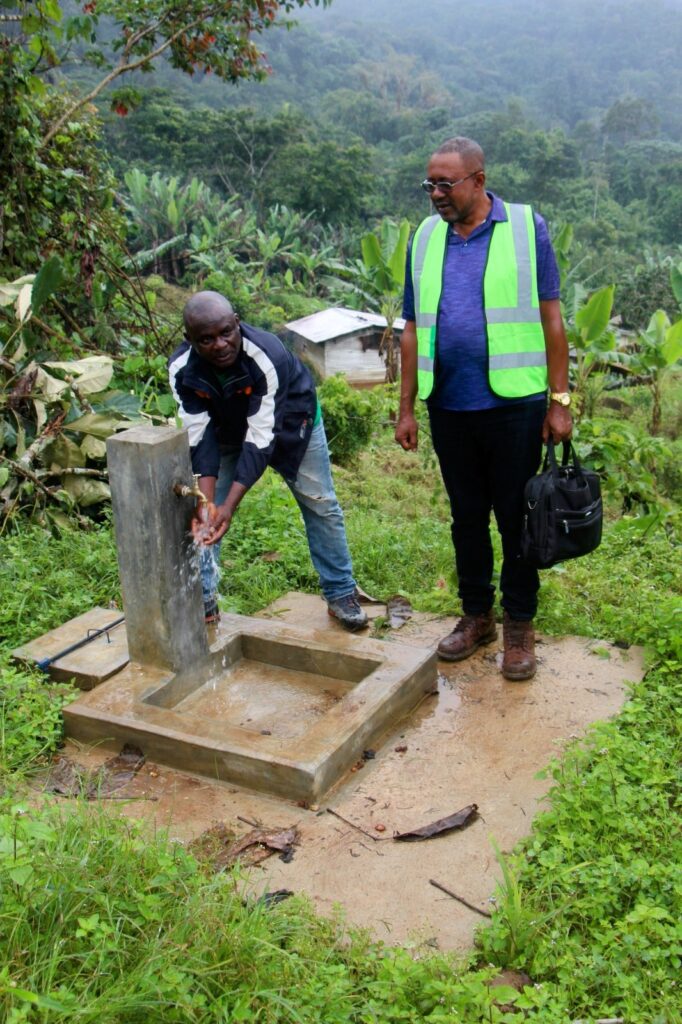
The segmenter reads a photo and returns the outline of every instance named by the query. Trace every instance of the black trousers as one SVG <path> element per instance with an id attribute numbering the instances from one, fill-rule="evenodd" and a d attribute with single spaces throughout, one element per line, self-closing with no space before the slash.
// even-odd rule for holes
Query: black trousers
<path id="1" fill-rule="evenodd" d="M 493 552 L 490 534 L 490 512 L 494 512 L 502 541 L 503 561 L 500 581 L 503 607 L 513 619 L 531 620 L 537 611 L 538 572 L 521 561 L 520 544 L 523 509 L 523 492 L 526 481 L 538 470 L 542 449 L 541 431 L 546 409 L 544 401 L 533 401 L 470 412 L 457 412 L 429 407 L 432 437 L 452 512 L 452 537 L 455 550 L 459 594 L 466 614 L 477 615 L 487 612 L 493 605 Z"/>

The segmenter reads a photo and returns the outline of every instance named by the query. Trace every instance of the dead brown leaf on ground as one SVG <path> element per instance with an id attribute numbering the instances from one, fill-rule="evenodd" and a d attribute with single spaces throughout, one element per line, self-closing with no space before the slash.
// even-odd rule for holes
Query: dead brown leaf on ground
<path id="1" fill-rule="evenodd" d="M 300 836 L 296 828 L 280 829 L 255 828 L 240 838 L 224 823 L 219 823 L 203 833 L 189 844 L 188 850 L 202 863 L 206 864 L 215 872 L 226 870 L 239 860 L 244 866 L 252 866 L 261 862 L 275 853 L 280 853 L 281 858 L 287 862 L 293 857 L 294 848 Z"/>
<path id="2" fill-rule="evenodd" d="M 477 804 L 470 804 L 449 816 L 437 820 L 427 825 L 402 833 L 395 833 L 393 839 L 400 841 L 420 841 L 442 835 L 454 830 L 462 829 L 473 823 L 478 817 L 478 808 Z"/>

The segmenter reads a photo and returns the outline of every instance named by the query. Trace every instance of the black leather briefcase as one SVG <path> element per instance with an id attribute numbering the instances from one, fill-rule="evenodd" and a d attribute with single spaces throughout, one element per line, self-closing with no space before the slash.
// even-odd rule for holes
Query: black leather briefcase
<path id="1" fill-rule="evenodd" d="M 522 556 L 526 562 L 538 568 L 548 568 L 560 562 L 587 554 L 595 549 L 601 541 L 603 514 L 600 481 L 597 474 L 582 467 L 570 442 L 563 442 L 563 456 L 560 466 L 557 461 L 554 443 L 551 439 L 548 443 L 542 471 L 527 482 L 524 493 L 524 513 L 522 535 Z"/>

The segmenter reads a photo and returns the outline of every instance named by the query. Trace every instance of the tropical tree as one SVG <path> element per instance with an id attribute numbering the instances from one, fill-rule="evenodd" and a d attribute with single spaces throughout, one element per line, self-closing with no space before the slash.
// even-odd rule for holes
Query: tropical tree
<path id="1" fill-rule="evenodd" d="M 576 407 L 578 415 L 583 414 L 591 416 L 604 384 L 603 379 L 594 380 L 595 371 L 604 370 L 608 363 L 608 355 L 616 351 L 616 338 L 613 328 L 609 330 L 615 290 L 615 285 L 609 285 L 597 290 L 588 298 L 584 287 L 576 285 L 573 291 L 573 306 L 567 318 L 567 335 L 570 349 L 575 361 L 572 366 L 573 387 L 577 397 Z"/>
<path id="2" fill-rule="evenodd" d="M 660 256 L 658 252 L 644 250 L 644 262 L 636 267 L 633 272 L 628 273 L 618 287 L 617 310 L 621 317 L 624 328 L 632 330 L 643 330 L 647 327 L 652 311 L 657 309 L 674 310 L 677 304 L 672 283 L 676 267 L 673 256 Z"/>
<path id="3" fill-rule="evenodd" d="M 392 383 L 398 378 L 398 361 L 394 333 L 394 324 L 400 308 L 404 283 L 406 253 L 410 230 L 409 221 L 403 220 L 399 224 L 385 217 L 380 226 L 379 233 L 369 232 L 361 238 L 362 257 L 370 292 L 378 303 L 379 311 L 385 318 L 387 323 L 380 342 L 379 351 L 386 365 L 386 381 Z"/>
<path id="4" fill-rule="evenodd" d="M 663 310 L 659 309 L 653 314 L 645 331 L 640 332 L 638 339 L 638 346 L 629 361 L 630 367 L 648 383 L 652 397 L 652 406 L 650 430 L 653 435 L 659 433 L 661 424 L 661 389 L 664 378 L 670 368 L 682 359 L 682 318 L 671 324 L 669 317 Z"/>
<path id="5" fill-rule="evenodd" d="M 127 192 L 121 197 L 129 219 L 129 236 L 131 247 L 135 253 L 135 264 L 140 270 L 150 266 L 155 271 L 178 282 L 187 269 L 187 245 L 191 235 L 203 224 L 219 225 L 234 214 L 234 202 L 226 203 L 198 178 L 194 177 L 185 184 L 180 184 L 178 177 L 167 178 L 156 172 L 150 176 L 134 167 L 124 177 Z"/>
<path id="6" fill-rule="evenodd" d="M 318 142 L 297 142 L 284 148 L 270 166 L 263 179 L 263 185 L 271 201 L 303 213 L 315 212 L 319 219 L 332 224 L 351 223 L 358 220 L 364 211 L 372 185 L 370 173 L 370 158 L 366 148 L 356 145 L 345 147 L 331 140 L 323 140 Z"/>
<path id="7" fill-rule="evenodd" d="M 89 91 L 75 98 L 49 126 L 43 137 L 42 146 L 50 144 L 78 111 L 93 101 L 116 80 L 134 71 L 150 71 L 161 56 L 173 66 L 191 75 L 200 70 L 231 82 L 265 77 L 267 70 L 263 53 L 253 40 L 280 20 L 280 15 L 306 5 L 325 5 L 329 0 L 148 0 L 132 3 L 128 0 L 89 0 L 78 15 L 65 18 L 59 0 L 20 0 L 8 9 L 6 4 L 1 18 L 19 28 L 19 37 L 33 66 L 32 88 L 41 87 L 40 69 L 59 67 L 64 52 L 77 41 L 86 46 L 81 59 L 105 73 Z M 111 97 L 114 109 L 123 116 L 135 101 L 134 91 L 128 89 Z M 101 18 L 106 20 L 108 32 L 114 31 L 105 48 L 97 36 Z"/>

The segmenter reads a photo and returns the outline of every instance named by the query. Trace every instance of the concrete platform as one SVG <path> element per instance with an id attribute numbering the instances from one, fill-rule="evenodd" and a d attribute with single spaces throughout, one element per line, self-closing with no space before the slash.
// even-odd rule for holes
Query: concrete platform
<path id="1" fill-rule="evenodd" d="M 386 942 L 466 951 L 482 918 L 429 885 L 433 878 L 485 911 L 501 874 L 490 842 L 493 837 L 504 852 L 529 832 L 552 780 L 536 776 L 574 738 L 582 736 L 591 722 L 614 716 L 625 699 L 628 681 L 638 681 L 644 672 L 641 649 L 624 651 L 607 643 L 579 637 L 539 638 L 539 673 L 531 683 L 508 683 L 499 675 L 500 640 L 462 664 L 439 664 L 437 692 L 393 727 L 372 759 L 354 764 L 323 802 L 306 810 L 287 800 L 148 763 L 121 794 L 133 797 L 133 802 L 104 802 L 107 811 L 145 820 L 152 828 L 167 827 L 172 837 L 188 842 L 219 821 L 238 831 L 250 831 L 243 818 L 271 827 L 298 827 L 301 840 L 291 864 L 273 857 L 249 872 L 248 885 L 255 894 L 283 887 L 308 894 L 322 914 L 341 904 L 349 923 L 365 927 Z M 303 625 L 344 651 L 368 641 L 346 634 L 328 615 L 320 598 L 290 593 L 259 614 L 283 623 Z M 385 837 L 443 817 L 474 801 L 479 807 L 480 819 L 468 829 L 419 843 L 396 843 Z M 450 631 L 455 620 L 418 613 L 396 634 L 396 647 L 432 651 L 438 638 Z M 69 741 L 65 753 L 93 768 L 110 754 Z M 329 807 L 354 824 L 347 824 L 327 812 Z"/>
<path id="2" fill-rule="evenodd" d="M 323 635 L 270 620 L 224 615 L 208 659 L 177 674 L 132 662 L 121 672 L 64 709 L 66 734 L 82 742 L 98 742 L 110 747 L 126 742 L 138 745 L 147 757 L 163 764 L 298 800 L 315 801 L 321 797 L 368 747 L 375 745 L 389 725 L 419 703 L 436 684 L 436 662 L 434 652 L 357 637 L 351 646 L 338 634 Z"/>
<path id="3" fill-rule="evenodd" d="M 35 639 L 15 649 L 12 653 L 13 660 L 34 665 L 45 659 L 50 659 L 71 646 L 85 639 L 95 631 L 106 630 L 83 646 L 49 664 L 48 673 L 53 680 L 63 682 L 71 681 L 82 690 L 90 690 L 118 672 L 128 663 L 129 657 L 125 624 L 121 623 L 109 630 L 105 628 L 123 616 L 121 610 L 96 607 Z"/>

